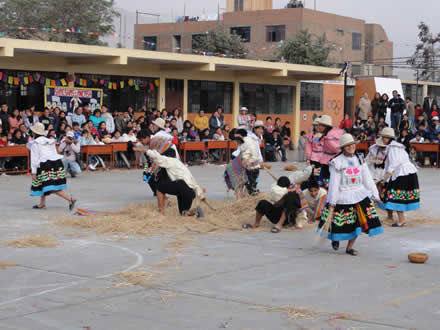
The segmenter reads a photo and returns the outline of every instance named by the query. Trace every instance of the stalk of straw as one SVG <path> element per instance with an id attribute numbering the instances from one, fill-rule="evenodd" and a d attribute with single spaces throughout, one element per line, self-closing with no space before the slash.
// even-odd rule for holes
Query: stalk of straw
<path id="1" fill-rule="evenodd" d="M 334 211 L 332 207 L 329 211 L 329 213 L 326 221 L 322 227 L 321 232 L 321 236 L 318 242 L 318 245 L 322 246 L 326 241 L 328 231 L 331 230 L 331 225 L 334 213 Z"/>
<path id="2" fill-rule="evenodd" d="M 275 181 L 278 181 L 278 178 L 269 171 L 269 168 L 268 170 L 265 166 L 264 169 Z"/>

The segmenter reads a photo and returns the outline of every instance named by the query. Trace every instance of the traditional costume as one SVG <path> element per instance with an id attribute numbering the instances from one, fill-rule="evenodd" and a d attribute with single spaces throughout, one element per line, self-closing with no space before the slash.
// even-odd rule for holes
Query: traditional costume
<path id="1" fill-rule="evenodd" d="M 372 199 L 379 202 L 379 194 L 366 163 L 356 154 L 350 157 L 342 153 L 329 162 L 330 176 L 329 190 L 327 196 L 327 206 L 322 213 L 318 230 L 323 227 L 327 220 L 331 221 L 327 238 L 335 242 L 354 239 L 363 232 L 369 234 L 369 237 L 383 233 L 382 227 Z M 349 134 L 344 134 L 340 140 L 340 148 L 342 149 L 346 146 L 355 143 L 353 137 Z M 334 208 L 334 212 L 330 212 L 330 205 Z"/>
<path id="2" fill-rule="evenodd" d="M 241 160 L 245 162 L 245 166 L 247 179 L 246 187 L 250 196 L 257 193 L 257 188 L 260 166 L 261 168 L 261 163 L 259 147 L 255 142 L 253 138 L 247 136 L 242 139 L 243 143 L 240 146 L 240 156 Z"/>
<path id="3" fill-rule="evenodd" d="M 324 209 L 327 192 L 324 188 L 319 188 L 319 189 L 318 193 L 316 197 L 311 196 L 309 189 L 304 190 L 303 193 L 309 207 L 306 211 L 305 214 L 306 218 L 302 221 L 308 220 L 306 221 L 315 221 L 315 220 L 320 218 L 322 210 Z"/>
<path id="4" fill-rule="evenodd" d="M 32 180 L 31 192 L 31 196 L 46 196 L 54 192 L 64 190 L 67 188 L 66 179 L 66 175 L 62 159 L 64 157 L 57 152 L 55 139 L 45 137 L 44 124 L 38 123 L 31 128 L 31 130 L 40 136 L 26 145 L 31 152 L 31 165 L 32 175 L 36 175 L 36 179 Z"/>
<path id="5" fill-rule="evenodd" d="M 365 160 L 372 175 L 374 181 L 379 182 L 383 177 L 385 173 L 386 146 L 383 142 L 381 138 L 377 139 L 375 144 L 369 147 L 369 151 L 367 156 Z"/>
<path id="6" fill-rule="evenodd" d="M 420 191 L 417 173 L 417 169 L 410 159 L 404 145 L 394 141 L 391 141 L 386 150 L 385 169 L 385 173 L 393 174 L 385 184 L 384 188 L 381 192 L 381 196 L 384 203 L 378 206 L 384 210 L 397 211 L 403 211 L 401 212 L 416 210 L 420 208 Z M 382 137 L 394 138 L 394 130 L 385 128 L 382 133 Z"/>
<path id="7" fill-rule="evenodd" d="M 193 201 L 196 197 L 203 201 L 205 198 L 203 189 L 199 186 L 188 168 L 178 159 L 164 156 L 155 150 L 147 150 L 147 156 L 155 162 L 161 168 L 166 170 L 169 180 L 159 181 L 156 187 L 157 190 L 164 194 L 173 195 L 177 197 L 178 203 L 179 213 L 183 215 L 185 211 L 190 211 Z"/>

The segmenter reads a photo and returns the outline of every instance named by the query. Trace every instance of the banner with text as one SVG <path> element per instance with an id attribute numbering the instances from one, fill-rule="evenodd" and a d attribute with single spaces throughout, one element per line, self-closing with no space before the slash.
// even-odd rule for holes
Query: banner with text
<path id="1" fill-rule="evenodd" d="M 98 108 L 101 108 L 102 104 L 103 90 L 101 89 L 80 88 L 68 87 L 49 87 L 45 86 L 45 106 L 51 108 L 59 107 L 63 111 L 72 112 L 76 110 L 79 106 L 89 105 L 89 109 L 93 111 Z"/>

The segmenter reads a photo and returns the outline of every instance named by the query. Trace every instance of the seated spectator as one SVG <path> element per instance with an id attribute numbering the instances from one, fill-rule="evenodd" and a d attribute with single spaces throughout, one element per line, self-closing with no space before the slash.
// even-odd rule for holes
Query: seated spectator
<path id="1" fill-rule="evenodd" d="M 429 129 L 428 131 L 424 124 L 420 124 L 419 127 L 420 128 L 416 131 L 416 135 L 418 133 L 425 139 L 430 138 L 430 134 Z"/>
<path id="2" fill-rule="evenodd" d="M 222 130 L 222 132 L 226 139 L 228 139 L 229 135 L 231 131 L 230 126 L 227 124 L 225 124 Z"/>
<path id="3" fill-rule="evenodd" d="M 122 133 L 126 133 L 127 131 L 128 124 L 130 121 L 130 116 L 128 112 L 125 112 L 121 114 L 115 119 L 115 129 L 121 132 Z"/>
<path id="4" fill-rule="evenodd" d="M 23 138 L 21 130 L 17 128 L 13 133 L 12 136 L 11 144 L 16 145 L 26 145 L 28 141 L 27 140 L 26 138 Z"/>
<path id="5" fill-rule="evenodd" d="M 404 145 L 408 153 L 409 151 L 410 145 L 412 137 L 411 133 L 410 135 L 407 129 L 404 129 L 400 131 L 400 135 L 396 141 Z"/>
<path id="6" fill-rule="evenodd" d="M 98 139 L 98 142 L 96 141 L 97 137 L 97 135 L 95 139 L 92 135 L 87 129 L 82 130 L 82 135 L 79 141 L 81 146 L 88 145 L 95 145 L 99 143 L 100 144 Z M 88 166 L 90 170 L 95 171 L 97 165 L 101 164 L 103 168 L 105 168 L 105 164 L 101 157 L 94 155 L 90 155 L 88 161 Z"/>
<path id="7" fill-rule="evenodd" d="M 199 110 L 199 114 L 197 115 L 196 116 L 194 120 L 194 125 L 196 129 L 197 129 L 199 133 L 205 129 L 209 129 L 209 118 L 205 115 L 204 110 Z"/>
<path id="8" fill-rule="evenodd" d="M 402 119 L 399 125 L 399 132 L 400 132 L 405 129 L 408 131 L 412 130 L 411 129 L 411 122 L 410 122 L 407 114 L 404 114 Z"/>
<path id="9" fill-rule="evenodd" d="M 356 119 L 356 120 L 352 128 L 361 131 L 364 129 L 364 125 L 361 120 L 362 119 Z"/>
<path id="10" fill-rule="evenodd" d="M 137 135 L 135 133 L 134 129 L 130 129 L 128 132 L 123 134 L 123 138 L 128 142 L 136 143 L 137 141 Z"/>
<path id="11" fill-rule="evenodd" d="M 104 118 L 101 117 L 101 111 L 100 109 L 96 109 L 93 114 L 93 115 L 89 117 L 89 120 L 92 121 L 93 125 L 96 128 L 94 129 L 98 129 L 100 125 L 100 123 L 105 122 Z"/>
<path id="12" fill-rule="evenodd" d="M 87 126 L 86 126 L 88 131 L 89 131 L 92 136 L 99 136 L 99 134 L 97 130 L 95 128 L 92 121 L 90 120 L 87 121 Z"/>
<path id="13" fill-rule="evenodd" d="M 111 113 L 108 112 L 108 107 L 105 105 L 103 105 L 101 109 L 102 111 L 101 117 L 102 117 L 106 124 L 106 128 L 109 133 L 109 134 L 113 134 L 116 128 L 115 129 L 115 124 L 114 119 Z"/>
<path id="14" fill-rule="evenodd" d="M 57 135 L 55 129 L 51 128 L 50 129 L 50 125 L 49 127 L 47 136 L 48 138 L 52 138 L 56 140 L 57 140 Z"/>
<path id="15" fill-rule="evenodd" d="M 200 135 L 200 140 L 203 141 L 209 141 L 210 139 L 210 130 L 207 128 L 203 130 L 202 131 Z"/>
<path id="16" fill-rule="evenodd" d="M 60 140 L 61 139 L 66 135 L 66 126 L 67 126 L 65 122 L 63 122 L 58 126 L 57 135 L 58 136 Z"/>
<path id="17" fill-rule="evenodd" d="M 78 107 L 72 115 L 71 117 L 72 121 L 73 122 L 71 123 L 76 122 L 80 125 L 80 127 L 87 121 L 83 113 L 83 109 L 82 107 Z"/>
<path id="18" fill-rule="evenodd" d="M 270 161 L 276 161 L 276 153 L 281 152 L 283 162 L 287 161 L 286 154 L 285 145 L 284 147 L 283 141 L 279 134 L 279 130 L 273 130 L 272 134 L 266 134 L 265 137 L 266 152 L 267 156 L 266 158 Z"/>
<path id="19" fill-rule="evenodd" d="M 177 147 L 179 143 L 179 139 L 178 130 L 176 127 L 173 127 L 171 131 L 171 134 L 173 137 L 172 143 Z"/>
<path id="20" fill-rule="evenodd" d="M 431 118 L 438 117 L 439 115 L 438 108 L 437 104 L 434 103 L 432 106 L 432 110 L 431 115 L 430 119 Z"/>
<path id="21" fill-rule="evenodd" d="M 272 117 L 268 116 L 266 119 L 265 127 L 265 131 L 269 134 L 272 134 L 273 130 L 274 132 L 275 127 L 272 122 Z"/>
<path id="22" fill-rule="evenodd" d="M 217 128 L 217 129 L 213 135 L 213 140 L 216 141 L 225 141 L 225 136 L 222 129 L 221 128 Z"/>
<path id="23" fill-rule="evenodd" d="M 30 129 L 30 127 L 39 122 L 39 120 L 38 116 L 34 114 L 32 110 L 30 108 L 25 110 L 25 115 L 23 118 L 23 123 L 25 124 L 26 128 Z"/>
<path id="24" fill-rule="evenodd" d="M 72 178 L 76 177 L 77 175 L 81 173 L 81 169 L 80 165 L 78 161 L 81 147 L 79 141 L 76 140 L 73 132 L 68 132 L 62 139 L 58 150 L 63 156 L 63 162 L 66 173 L 70 173 Z"/>
<path id="25" fill-rule="evenodd" d="M 180 109 L 179 108 L 175 108 L 175 109 L 173 112 L 173 117 L 176 121 L 176 123 L 174 125 L 178 130 L 179 135 L 183 130 L 184 128 L 184 123 L 182 113 Z"/>
<path id="26" fill-rule="evenodd" d="M 429 131 L 431 139 L 435 138 L 440 132 L 440 127 L 439 118 L 438 116 L 434 116 L 432 120 L 432 124 L 430 127 Z"/>
<path id="27" fill-rule="evenodd" d="M 416 131 L 419 130 L 419 126 L 422 125 L 425 127 L 427 127 L 427 122 L 425 118 L 424 114 L 420 114 L 417 118 L 417 120 L 415 122 L 415 129 Z"/>
<path id="28" fill-rule="evenodd" d="M 239 128 L 242 128 L 246 130 L 246 131 L 250 131 L 252 128 L 251 122 L 251 118 L 248 114 L 248 108 L 246 107 L 242 107 L 240 110 L 240 114 L 237 119 L 238 124 Z"/>
<path id="29" fill-rule="evenodd" d="M 122 167 L 122 161 L 128 169 L 131 167 L 127 155 L 124 151 L 119 151 L 115 153 L 115 166 L 119 168 Z M 122 136 L 120 132 L 116 130 L 113 134 L 113 138 L 112 136 L 111 141 L 113 143 L 123 143 L 128 141 Z"/>
<path id="30" fill-rule="evenodd" d="M 420 104 L 416 104 L 415 109 L 415 118 L 419 118 L 420 115 L 423 115 L 423 108 Z"/>
<path id="31" fill-rule="evenodd" d="M 210 133 L 211 137 L 215 133 L 217 129 L 223 127 L 223 123 L 224 124 L 220 117 L 220 114 L 216 111 L 215 111 L 209 120 L 209 125 Z"/>
<path id="32" fill-rule="evenodd" d="M 416 134 L 414 138 L 410 140 L 410 143 L 424 143 L 424 138 L 420 132 L 416 132 Z"/>
<path id="33" fill-rule="evenodd" d="M 3 133 L 3 130 L 1 125 L 0 127 L 0 148 L 8 146 L 8 137 L 6 133 Z M 7 163 L 10 159 L 11 158 L 2 157 L 0 157 L 0 172 L 4 172 L 6 169 L 6 161 Z"/>
<path id="34" fill-rule="evenodd" d="M 20 112 L 16 107 L 12 112 L 8 119 L 8 124 L 10 133 L 14 133 L 23 122 L 23 121 L 20 115 Z"/>
<path id="35" fill-rule="evenodd" d="M 98 136 L 100 140 L 106 139 L 110 139 L 112 138 L 110 133 L 108 132 L 106 128 L 106 124 L 105 121 L 101 121 L 98 128 Z"/>
<path id="36" fill-rule="evenodd" d="M 288 145 L 290 150 L 293 150 L 293 145 L 291 137 L 291 134 L 290 121 L 286 121 L 284 125 L 281 128 L 280 134 L 282 138 L 286 141 L 285 145 Z"/>
<path id="37" fill-rule="evenodd" d="M 410 148 L 409 156 L 411 160 L 415 165 L 420 166 L 421 166 L 420 156 L 419 154 L 421 153 L 418 153 L 416 147 L 412 146 Z"/>
<path id="38" fill-rule="evenodd" d="M 341 122 L 339 126 L 339 128 L 345 130 L 348 134 L 351 131 L 352 127 L 352 120 L 351 120 L 349 115 L 347 114 L 345 114 L 344 118 Z"/>
<path id="39" fill-rule="evenodd" d="M 43 112 L 42 116 L 39 119 L 40 123 L 41 123 L 45 126 L 45 130 L 49 130 L 49 125 L 54 125 L 55 121 L 55 120 L 50 114 L 49 108 L 46 107 Z"/>
<path id="40" fill-rule="evenodd" d="M 75 122 L 74 121 L 72 128 L 74 135 L 75 140 L 79 140 L 79 138 L 81 135 L 81 131 L 79 123 Z"/>
<path id="41" fill-rule="evenodd" d="M 30 142 L 32 139 L 31 135 L 29 134 L 28 130 L 24 124 L 22 124 L 19 126 L 19 130 L 20 130 L 22 134 L 22 138 L 28 142 Z"/>
<path id="42" fill-rule="evenodd" d="M 281 118 L 277 117 L 276 116 L 274 125 L 275 129 L 276 129 L 280 131 L 280 134 L 282 129 Z"/>
<path id="43" fill-rule="evenodd" d="M 194 125 L 191 124 L 190 128 L 188 132 L 189 139 L 195 141 L 200 141 L 200 138 L 198 134 L 196 129 L 195 129 Z"/>

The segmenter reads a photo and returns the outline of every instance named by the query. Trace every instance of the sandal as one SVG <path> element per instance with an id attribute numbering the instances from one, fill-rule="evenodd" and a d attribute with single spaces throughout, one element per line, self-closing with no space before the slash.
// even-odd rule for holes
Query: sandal
<path id="1" fill-rule="evenodd" d="M 398 227 L 400 226 L 396 223 L 393 223 L 391 227 Z"/>
<path id="2" fill-rule="evenodd" d="M 69 210 L 71 211 L 73 210 L 75 205 L 77 201 L 76 199 L 72 199 L 72 197 L 69 203 Z"/>
<path id="3" fill-rule="evenodd" d="M 348 249 L 347 248 L 346 253 L 352 256 L 356 256 L 358 255 L 358 251 L 353 249 Z"/>
<path id="4" fill-rule="evenodd" d="M 339 249 L 339 241 L 332 241 L 332 245 L 331 243 L 333 249 L 336 251 Z"/>
<path id="5" fill-rule="evenodd" d="M 249 224 L 243 224 L 242 227 L 244 229 L 253 229 L 254 228 L 253 225 Z"/>
<path id="6" fill-rule="evenodd" d="M 39 205 L 35 205 L 31 208 L 34 209 L 44 209 L 47 207 L 45 205 L 41 206 Z"/>
<path id="7" fill-rule="evenodd" d="M 401 224 L 398 224 L 398 227 L 406 227 L 407 225 L 405 222 Z"/>
<path id="8" fill-rule="evenodd" d="M 274 226 L 271 230 L 271 233 L 280 233 L 281 231 L 279 228 L 275 227 Z"/>

